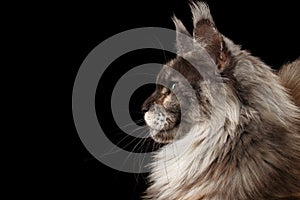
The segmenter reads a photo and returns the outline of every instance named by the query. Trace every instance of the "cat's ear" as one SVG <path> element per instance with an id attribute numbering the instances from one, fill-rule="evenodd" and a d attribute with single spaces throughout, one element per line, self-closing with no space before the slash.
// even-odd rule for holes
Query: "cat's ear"
<path id="1" fill-rule="evenodd" d="M 202 2 L 198 2 L 196 3 L 192 2 L 191 4 L 191 8 L 193 16 L 193 26 L 194 24 L 193 38 L 203 47 L 204 47 L 211 57 L 215 62 L 220 70 L 224 68 L 226 66 L 227 62 L 227 53 L 224 47 L 224 43 L 222 37 L 222 36 L 218 31 L 216 27 L 210 12 L 208 5 Z"/>
<path id="2" fill-rule="evenodd" d="M 174 15 L 172 19 L 175 25 L 176 29 L 176 46 L 177 54 L 179 55 L 183 55 L 183 54 L 188 52 L 192 50 L 193 48 L 193 39 L 190 34 L 185 27 L 181 21 L 175 16 Z"/>

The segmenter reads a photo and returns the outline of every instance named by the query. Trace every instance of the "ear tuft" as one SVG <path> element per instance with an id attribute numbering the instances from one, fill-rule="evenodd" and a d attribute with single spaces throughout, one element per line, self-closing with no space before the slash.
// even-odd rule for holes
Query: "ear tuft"
<path id="1" fill-rule="evenodd" d="M 193 16 L 193 24 L 195 28 L 197 24 L 197 23 L 202 20 L 207 20 L 212 24 L 214 24 L 214 22 L 210 12 L 209 6 L 204 2 L 197 2 L 191 1 L 190 5 L 192 14 Z"/>
<path id="2" fill-rule="evenodd" d="M 190 34 L 187 30 L 185 26 L 183 24 L 181 20 L 180 20 L 174 15 L 172 18 L 173 21 L 176 28 L 176 31 L 186 35 L 190 36 Z"/>
<path id="3" fill-rule="evenodd" d="M 191 5 L 190 5 L 193 16 L 193 22 L 194 26 L 193 35 L 194 40 L 198 42 L 202 47 L 204 47 L 214 61 L 217 65 L 219 70 L 223 69 L 228 65 L 230 56 L 228 51 L 223 40 L 222 34 L 218 31 L 211 15 L 210 10 L 207 4 L 203 2 L 191 2 Z"/>
<path id="4" fill-rule="evenodd" d="M 176 44 L 177 54 L 181 55 L 192 50 L 193 46 L 193 40 L 190 34 L 185 27 L 181 21 L 174 15 L 172 18 L 173 21 L 175 25 L 176 29 Z"/>

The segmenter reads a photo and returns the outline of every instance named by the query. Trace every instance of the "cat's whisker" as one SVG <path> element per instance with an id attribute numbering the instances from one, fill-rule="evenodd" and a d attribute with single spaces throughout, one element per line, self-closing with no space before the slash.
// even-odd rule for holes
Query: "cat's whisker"
<path id="1" fill-rule="evenodd" d="M 173 146 L 172 150 L 173 148 L 174 158 L 176 161 L 178 167 L 178 171 L 180 169 L 179 160 L 178 162 L 179 157 L 178 159 L 179 154 L 178 156 L 179 153 L 177 147 L 177 145 L 173 143 L 174 144 L 170 144 Z"/>
<path id="2" fill-rule="evenodd" d="M 140 140 L 136 143 L 138 144 L 135 144 L 135 145 L 130 153 L 128 154 L 123 162 L 123 166 L 122 164 L 123 167 L 128 160 L 131 155 L 132 155 L 133 151 L 135 151 L 135 150 L 140 143 L 147 138 L 144 138 Z M 147 130 L 145 130 L 140 134 L 144 134 Z M 134 141 L 129 142 L 131 143 Z M 134 162 L 133 164 L 135 164 Z"/>
<path id="3" fill-rule="evenodd" d="M 155 36 L 156 41 L 157 41 L 160 46 L 160 47 L 163 51 L 164 59 L 165 59 L 165 63 L 169 62 L 167 60 L 167 58 L 165 52 L 166 51 L 163 45 L 159 39 L 159 38 Z"/>
<path id="4" fill-rule="evenodd" d="M 147 143 L 147 147 L 144 149 L 147 151 L 149 149 L 150 141 L 147 142 L 148 139 L 150 138 L 144 138 L 144 139 L 141 145 L 140 150 L 141 153 L 142 151 L 142 150 L 141 148 L 144 147 L 146 141 Z M 140 175 L 142 171 L 142 165 L 146 156 L 146 154 L 144 154 L 144 156 L 142 160 L 139 165 L 140 165 L 139 173 L 137 173 L 136 180 L 137 182 L 137 180 Z M 146 181 L 146 180 L 144 176 L 142 174 L 143 181 L 147 182 Z M 152 151 L 150 152 L 153 152 L 153 149 L 155 145 L 152 145 Z"/>
<path id="5" fill-rule="evenodd" d="M 133 126 L 135 126 L 139 123 L 145 121 L 142 119 L 138 120 L 136 120 L 131 123 L 126 124 L 122 126 L 119 126 L 119 128 L 125 128 L 131 126 L 135 125 Z"/>
<path id="6" fill-rule="evenodd" d="M 121 126 L 116 127 L 109 132 L 109 134 L 115 134 L 116 132 L 119 133 L 123 133 L 119 131 L 121 130 L 119 129 L 124 129 L 131 126 L 140 126 L 136 124 L 140 123 L 144 121 L 144 119 L 139 119 L 134 121 L 133 121 L 125 124 Z M 141 127 L 143 127 L 142 125 Z"/>
<path id="7" fill-rule="evenodd" d="M 143 163 L 146 156 L 146 154 L 145 154 L 140 164 L 140 171 L 139 169 L 140 173 L 142 169 L 141 168 Z M 143 147 L 148 138 L 145 138 L 141 145 L 141 147 Z M 148 150 L 148 148 L 150 144 L 150 142 L 148 142 L 147 148 L 144 150 Z M 141 150 L 142 150 L 142 149 L 141 148 Z"/>
<path id="8" fill-rule="evenodd" d="M 170 182 L 168 174 L 167 163 L 166 164 L 167 160 L 168 159 L 164 159 L 164 168 L 167 179 L 168 184 Z M 167 152 L 167 148 L 164 148 L 164 154 L 165 158 L 167 158 L 167 154 L 166 156 Z M 166 130 L 165 133 L 167 134 Z"/>
<path id="9" fill-rule="evenodd" d="M 142 138 L 139 142 L 138 144 L 135 145 L 132 151 L 136 151 L 140 149 L 135 149 L 138 147 L 139 143 L 144 143 L 145 140 L 146 142 L 147 138 Z M 143 134 L 149 130 L 145 130 L 140 134 Z M 139 148 L 141 148 L 140 146 Z"/>
<path id="10" fill-rule="evenodd" d="M 126 139 L 130 137 L 132 135 L 126 135 L 126 136 L 121 139 L 123 140 L 121 140 L 116 144 L 115 145 L 113 148 L 107 151 L 105 152 L 107 153 L 102 154 L 101 157 L 102 157 L 112 154 L 116 153 L 121 150 L 119 149 L 118 149 L 114 151 L 113 150 L 117 148 L 119 144 L 120 144 Z M 132 140 L 123 147 L 121 148 L 126 148 L 136 140 L 140 138 L 140 136 L 141 136 L 147 131 L 145 130 L 141 132 L 141 134 L 140 132 L 136 138 L 135 136 L 133 140 Z M 145 127 L 139 127 L 137 128 L 130 133 L 131 134 L 136 131 L 143 129 Z"/>

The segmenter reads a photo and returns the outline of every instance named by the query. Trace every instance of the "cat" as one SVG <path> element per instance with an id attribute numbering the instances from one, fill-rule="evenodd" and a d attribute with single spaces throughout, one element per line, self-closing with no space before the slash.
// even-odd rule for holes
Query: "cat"
<path id="1" fill-rule="evenodd" d="M 152 139 L 159 143 L 165 144 L 154 156 L 149 177 L 150 186 L 145 193 L 144 199 L 167 200 L 223 200 L 300 199 L 300 59 L 284 66 L 278 71 L 273 70 L 258 58 L 243 50 L 219 32 L 213 20 L 208 5 L 203 2 L 191 2 L 194 30 L 191 36 L 180 20 L 174 17 L 177 34 L 177 57 L 166 64 L 157 76 L 157 84 L 155 92 L 145 101 L 142 107 L 145 121 L 149 129 Z M 217 72 L 216 78 L 208 78 L 211 72 Z M 184 36 L 190 36 L 193 40 L 187 40 Z"/>

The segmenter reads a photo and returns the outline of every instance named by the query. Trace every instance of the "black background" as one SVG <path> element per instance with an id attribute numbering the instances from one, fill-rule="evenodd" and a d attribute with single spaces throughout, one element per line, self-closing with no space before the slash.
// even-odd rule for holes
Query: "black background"
<path id="1" fill-rule="evenodd" d="M 71 100 L 72 90 L 77 71 L 85 58 L 93 48 L 109 37 L 126 30 L 141 27 L 162 27 L 175 29 L 171 18 L 173 14 L 180 18 L 190 31 L 192 31 L 192 23 L 190 10 L 188 6 L 188 1 L 184 0 L 177 1 L 167 0 L 161 1 L 154 0 L 150 1 L 116 1 L 92 3 L 84 2 L 51 5 L 52 10 L 42 14 L 47 16 L 46 23 L 50 25 L 46 28 L 56 37 L 57 52 L 64 66 L 60 69 L 67 73 L 63 80 L 68 86 L 69 101 Z M 282 1 L 262 4 L 261 1 L 207 1 L 216 24 L 220 32 L 258 57 L 275 69 L 287 62 L 295 60 L 300 54 L 299 10 L 296 1 Z M 72 118 L 71 108 L 67 119 L 62 124 L 70 123 L 70 129 L 63 134 L 62 149 L 59 153 L 60 160 L 54 165 L 58 171 L 54 177 L 55 181 L 49 193 L 71 197 L 81 196 L 85 199 L 138 199 L 146 187 L 146 174 L 130 174 L 114 170 L 102 164 L 91 156 L 79 139 Z M 126 72 L 126 70 L 143 63 L 154 62 L 165 63 L 164 53 L 160 51 L 145 50 L 131 53 L 122 57 L 111 66 L 111 72 L 107 74 L 97 91 L 96 100 L 96 106 L 98 117 L 110 115 L 109 110 L 102 110 L 102 107 L 109 107 L 110 90 L 115 79 Z M 138 113 L 132 117 L 139 119 L 142 115 L 138 114 L 140 105 L 143 99 L 152 92 L 153 86 L 147 86 L 132 99 L 134 113 Z M 125 135 L 111 136 L 111 140 L 116 142 Z M 114 126 L 112 121 L 105 121 L 106 126 Z M 171 58 L 173 55 L 166 53 L 167 59 Z"/>

